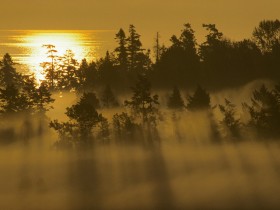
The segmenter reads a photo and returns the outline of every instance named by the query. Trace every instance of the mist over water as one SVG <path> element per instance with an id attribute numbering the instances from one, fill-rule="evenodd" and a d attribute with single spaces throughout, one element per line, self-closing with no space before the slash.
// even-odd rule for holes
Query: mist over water
<path id="1" fill-rule="evenodd" d="M 45 126 L 43 135 L 35 134 L 38 130 L 38 120 L 28 122 L 33 126 L 27 126 L 25 117 L 11 120 L 11 126 L 15 127 L 15 132 L 21 137 L 16 143 L 0 146 L 0 209 L 11 209 L 36 210 L 55 209 L 60 210 L 67 209 L 161 209 L 277 209 L 280 204 L 279 198 L 280 188 L 280 146 L 278 141 L 261 141 L 255 137 L 249 137 L 243 143 L 235 143 L 231 141 L 224 141 L 220 143 L 214 143 L 211 139 L 211 122 L 204 112 L 191 113 L 184 111 L 175 113 L 166 109 L 162 109 L 163 121 L 159 122 L 158 128 L 160 141 L 152 145 L 134 144 L 120 144 L 111 136 L 110 144 L 95 142 L 93 146 L 86 149 L 58 150 L 53 147 L 53 143 L 58 139 L 57 133 Z M 47 114 L 49 118 L 63 120 L 63 114 L 66 107 L 75 102 L 75 93 L 67 94 L 54 94 L 56 102 L 52 111 Z M 254 84 L 251 84 L 242 89 L 211 93 L 213 104 L 221 101 L 226 96 L 231 95 L 237 104 L 245 99 Z M 99 110 L 107 117 L 123 110 L 121 108 L 114 110 Z M 29 141 L 25 141 L 27 128 L 32 129 L 27 132 L 32 134 Z M 214 118 L 220 118 L 216 114 Z M 128 142 L 134 140 L 128 138 Z"/>

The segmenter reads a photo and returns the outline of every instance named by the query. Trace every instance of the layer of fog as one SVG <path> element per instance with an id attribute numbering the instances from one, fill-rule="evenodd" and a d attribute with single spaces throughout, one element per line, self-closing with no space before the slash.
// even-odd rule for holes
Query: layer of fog
<path id="1" fill-rule="evenodd" d="M 174 114 L 163 107 L 162 112 L 164 121 L 159 123 L 158 128 L 161 142 L 153 147 L 144 147 L 140 145 L 117 145 L 112 138 L 111 143 L 104 145 L 100 144 L 86 150 L 78 150 L 62 151 L 52 148 L 53 143 L 58 137 L 54 131 L 45 127 L 45 134 L 39 136 L 34 134 L 29 142 L 18 141 L 12 144 L 0 146 L 0 209 L 24 209 L 28 210 L 47 209 L 124 209 L 251 209 L 277 209 L 280 205 L 279 195 L 280 191 L 280 144 L 276 142 L 264 142 L 248 136 L 247 140 L 241 143 L 234 143 L 227 141 L 217 144 L 213 143 L 210 139 L 211 131 L 211 123 L 207 118 L 207 113 L 177 113 L 174 121 Z M 239 89 L 211 93 L 212 105 L 223 103 L 224 98 L 230 98 L 239 108 L 241 113 L 240 102 L 248 102 L 252 92 L 260 83 L 253 83 Z M 47 116 L 51 119 L 67 120 L 64 114 L 66 107 L 76 102 L 76 93 L 59 93 L 55 95 L 56 100 L 54 108 Z M 22 135 L 24 118 L 22 119 L 11 119 L 9 126 L 15 126 L 18 135 Z M 109 118 L 117 112 L 123 111 L 123 107 L 116 110 L 99 110 L 104 116 Z M 39 129 L 37 120 L 31 122 L 33 130 Z M 160 93 L 162 104 L 166 99 L 166 93 Z M 219 120 L 219 115 L 216 111 L 215 119 Z"/>

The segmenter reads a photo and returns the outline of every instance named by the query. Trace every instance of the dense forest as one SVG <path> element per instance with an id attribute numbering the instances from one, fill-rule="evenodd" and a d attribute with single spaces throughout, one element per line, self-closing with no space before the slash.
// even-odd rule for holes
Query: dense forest
<path id="1" fill-rule="evenodd" d="M 33 74 L 21 74 L 16 70 L 14 62 L 9 54 L 5 54 L 0 64 L 1 68 L 0 75 L 1 84 L 0 93 L 0 110 L 1 124 L 0 138 L 2 143 L 10 143 L 19 138 L 14 128 L 15 125 L 7 126 L 10 119 L 20 117 L 17 123 L 21 123 L 21 134 L 20 138 L 27 142 L 31 138 L 42 135 L 51 128 L 57 132 L 58 139 L 53 146 L 60 148 L 70 148 L 78 146 L 88 146 L 98 142 L 108 143 L 112 141 L 120 143 L 131 143 L 140 142 L 144 144 L 160 144 L 161 137 L 158 125 L 171 120 L 173 122 L 174 132 L 177 133 L 176 123 L 179 120 L 184 121 L 182 112 L 194 117 L 193 113 L 202 112 L 209 125 L 208 139 L 216 143 L 228 140 L 235 142 L 244 140 L 250 134 L 256 135 L 258 139 L 277 139 L 280 134 L 280 86 L 268 87 L 263 85 L 252 92 L 251 102 L 241 103 L 242 113 L 237 113 L 236 105 L 232 103 L 230 98 L 226 98 L 223 104 L 211 104 L 211 96 L 207 90 L 220 90 L 231 87 L 238 87 L 258 79 L 269 79 L 273 85 L 279 83 L 280 55 L 280 21 L 264 20 L 255 28 L 251 39 L 236 42 L 224 37 L 214 24 L 202 24 L 208 32 L 205 42 L 198 46 L 196 41 L 195 34 L 190 24 L 185 24 L 179 36 L 173 35 L 170 40 L 171 44 L 168 48 L 160 43 L 159 34 L 155 37 L 154 58 L 152 60 L 150 50 L 143 49 L 140 37 L 133 25 L 129 26 L 128 37 L 122 28 L 116 35 L 117 48 L 112 52 L 107 52 L 105 56 L 97 61 L 88 63 L 85 59 L 78 63 L 72 51 L 68 50 L 64 56 L 57 56 L 55 46 L 50 44 L 42 46 L 47 50 L 47 61 L 41 64 L 46 79 L 38 82 Z M 46 114 L 52 107 L 54 100 L 52 94 L 59 91 L 74 92 L 77 96 L 76 103 L 67 108 L 65 113 L 69 121 L 61 122 L 56 119 L 49 119 Z M 170 94 L 164 105 L 160 101 L 160 95 L 154 94 L 155 90 L 166 91 Z M 194 91 L 185 98 L 181 93 L 181 89 L 189 88 Z M 104 117 L 108 108 L 119 111 L 109 117 Z M 119 95 L 123 93 L 132 95 L 122 102 Z M 214 113 L 218 109 L 220 113 L 221 119 L 217 120 Z M 183 137 L 178 132 L 178 140 Z M 36 126 L 31 123 L 36 119 Z"/>

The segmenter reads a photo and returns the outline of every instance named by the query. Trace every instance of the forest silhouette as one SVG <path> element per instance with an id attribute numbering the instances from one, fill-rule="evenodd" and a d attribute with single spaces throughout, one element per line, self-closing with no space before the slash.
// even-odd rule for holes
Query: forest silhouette
<path id="1" fill-rule="evenodd" d="M 225 104 L 211 104 L 211 96 L 201 85 L 210 90 L 220 90 L 230 87 L 238 87 L 258 79 L 268 79 L 275 83 L 279 82 L 280 21 L 264 20 L 255 28 L 251 40 L 233 41 L 224 37 L 223 33 L 218 30 L 214 24 L 202 24 L 207 31 L 206 41 L 198 45 L 195 37 L 195 33 L 190 24 L 185 24 L 179 36 L 173 35 L 170 40 L 172 45 L 167 47 L 160 43 L 159 32 L 156 36 L 154 50 L 155 59 L 151 59 L 151 51 L 143 49 L 140 37 L 134 25 L 129 25 L 128 37 L 123 29 L 119 30 L 115 38 L 117 46 L 113 52 L 107 52 L 104 58 L 88 63 L 84 58 L 79 64 L 74 56 L 74 52 L 67 50 L 64 56 L 58 56 L 54 45 L 48 44 L 43 46 L 47 52 L 47 61 L 42 63 L 45 79 L 38 84 L 34 75 L 20 73 L 16 71 L 14 62 L 9 54 L 4 55 L 1 64 L 0 77 L 1 81 L 0 102 L 2 123 L 11 116 L 24 115 L 26 119 L 25 126 L 32 126 L 26 122 L 32 118 L 41 118 L 39 130 L 48 124 L 49 120 L 46 116 L 46 112 L 52 108 L 53 99 L 51 93 L 59 91 L 76 91 L 78 99 L 77 103 L 67 108 L 66 113 L 69 120 L 65 122 L 54 120 L 49 122 L 49 126 L 59 134 L 59 140 L 55 145 L 70 147 L 81 145 L 91 145 L 96 138 L 104 142 L 114 138 L 124 142 L 131 138 L 147 143 L 159 140 L 157 125 L 159 121 L 165 121 L 160 108 L 166 107 L 172 111 L 175 117 L 177 112 L 195 112 L 200 111 L 207 112 L 207 118 L 210 122 L 213 136 L 208 138 L 218 138 L 214 141 L 219 141 L 221 135 L 240 141 L 250 130 L 265 138 L 279 138 L 280 106 L 280 89 L 277 85 L 271 90 L 264 85 L 252 93 L 251 103 L 242 103 L 243 110 L 250 116 L 246 122 L 241 122 L 236 115 L 235 105 L 229 99 L 225 99 Z M 170 91 L 174 88 L 166 104 L 160 104 L 158 95 L 152 95 L 152 83 L 154 90 L 160 90 Z M 105 118 L 100 112 L 104 109 L 116 108 L 125 107 L 125 112 L 117 113 L 110 119 Z M 1 140 L 7 142 L 12 141 L 16 137 L 12 128 L 1 129 Z M 188 96 L 184 102 L 178 87 L 192 89 L 196 88 L 193 94 Z M 132 96 L 130 100 L 119 101 L 117 94 L 127 93 L 132 86 Z M 221 123 L 214 118 L 213 110 L 218 108 L 223 116 Z M 100 92 L 100 100 L 95 92 Z"/>
<path id="2" fill-rule="evenodd" d="M 98 209 L 261 209 L 274 208 L 279 202 L 278 196 L 279 188 L 280 89 L 280 22 L 276 20 L 262 20 L 253 32 L 252 38 L 239 41 L 233 41 L 227 38 L 216 28 L 215 24 L 202 24 L 207 32 L 205 43 L 197 44 L 195 33 L 190 24 L 185 24 L 179 36 L 174 35 L 170 38 L 171 46 L 165 46 L 160 40 L 160 33 L 156 34 L 153 51 L 143 49 L 141 38 L 134 25 L 130 25 L 127 34 L 122 28 L 115 34 L 116 48 L 99 59 L 90 62 L 85 59 L 79 62 L 75 58 L 75 52 L 67 50 L 63 56 L 59 56 L 55 45 L 46 43 L 43 47 L 46 51 L 46 61 L 40 64 L 43 70 L 44 80 L 38 81 L 35 74 L 19 72 L 10 54 L 6 53 L 0 63 L 0 148 L 2 157 L 9 158 L 9 162 L 5 160 L 3 166 L 4 179 L 13 181 L 2 183 L 4 191 L 10 192 L 15 188 L 20 201 L 14 204 L 0 199 L 4 207 L 14 206 L 19 209 Z M 240 91 L 256 81 L 261 81 L 249 88 L 250 94 L 241 101 L 227 95 L 218 104 L 214 93 L 232 90 Z M 271 191 L 267 190 L 266 183 L 273 184 Z M 8 200 L 15 197 L 2 193 Z M 258 178 L 264 173 L 268 180 Z M 76 100 L 69 100 L 68 95 L 74 96 Z M 46 141 L 51 148 L 43 146 Z M 14 152 L 15 158 L 10 155 L 10 151 Z M 15 186 L 10 184 L 16 182 Z"/>

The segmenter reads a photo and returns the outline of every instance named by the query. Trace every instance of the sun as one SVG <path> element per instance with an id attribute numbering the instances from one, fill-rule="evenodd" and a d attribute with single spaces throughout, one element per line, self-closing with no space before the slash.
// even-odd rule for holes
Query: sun
<path id="1" fill-rule="evenodd" d="M 30 50 L 30 55 L 27 60 L 31 68 L 32 73 L 34 73 L 37 80 L 41 81 L 45 79 L 41 65 L 41 63 L 51 61 L 47 54 L 47 49 L 43 45 L 54 45 L 57 52 L 56 55 L 61 56 L 65 54 L 67 50 L 73 51 L 76 60 L 80 61 L 87 56 L 86 53 L 86 49 L 84 49 L 83 40 L 85 35 L 81 32 L 57 31 L 33 31 L 26 36 L 24 42 L 27 43 Z"/>

